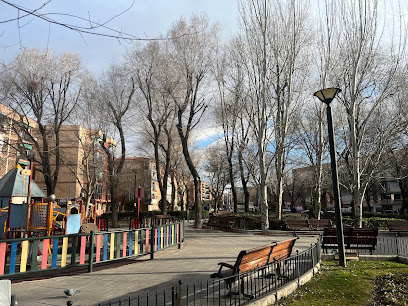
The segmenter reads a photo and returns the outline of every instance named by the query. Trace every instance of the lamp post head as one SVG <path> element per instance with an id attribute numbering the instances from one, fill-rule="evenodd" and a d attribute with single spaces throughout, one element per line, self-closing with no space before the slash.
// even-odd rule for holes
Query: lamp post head
<path id="1" fill-rule="evenodd" d="M 337 94 L 337 93 L 341 92 L 341 89 L 337 88 L 325 88 L 314 93 L 314 96 L 318 97 L 321 101 L 327 104 L 329 104 L 334 98 Z"/>

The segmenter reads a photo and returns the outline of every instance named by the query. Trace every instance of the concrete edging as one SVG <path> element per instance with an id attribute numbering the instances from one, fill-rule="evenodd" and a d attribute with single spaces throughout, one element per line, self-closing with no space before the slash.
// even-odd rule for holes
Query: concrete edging
<path id="1" fill-rule="evenodd" d="M 313 277 L 320 269 L 320 262 L 315 265 L 315 267 L 310 270 L 299 278 L 292 281 L 275 292 L 261 298 L 260 298 L 255 301 L 250 301 L 245 305 L 260 306 L 272 304 L 284 297 L 286 297 L 291 294 L 295 291 L 301 286 L 310 281 Z"/>

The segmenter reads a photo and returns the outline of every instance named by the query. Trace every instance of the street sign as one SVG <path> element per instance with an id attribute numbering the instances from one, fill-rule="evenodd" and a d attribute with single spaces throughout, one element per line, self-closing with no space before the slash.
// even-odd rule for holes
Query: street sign
<path id="1" fill-rule="evenodd" d="M 22 171 L 21 169 L 21 175 L 25 175 L 30 176 L 31 174 L 31 170 L 27 169 L 23 169 Z"/>

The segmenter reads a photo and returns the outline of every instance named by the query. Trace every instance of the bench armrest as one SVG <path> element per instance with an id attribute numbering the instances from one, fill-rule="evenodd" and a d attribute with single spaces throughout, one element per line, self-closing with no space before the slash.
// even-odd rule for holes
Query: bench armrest
<path id="1" fill-rule="evenodd" d="M 235 267 L 232 265 L 224 262 L 221 262 L 217 264 L 220 265 L 220 271 L 224 265 L 226 267 L 232 269 Z"/>
<path id="2" fill-rule="evenodd" d="M 224 262 L 217 263 L 220 265 L 219 271 L 218 269 L 218 272 L 214 273 L 209 277 L 214 278 L 222 278 L 224 277 L 221 272 L 223 267 L 225 266 L 226 267 L 231 269 L 232 271 L 234 267 L 234 266 Z"/>

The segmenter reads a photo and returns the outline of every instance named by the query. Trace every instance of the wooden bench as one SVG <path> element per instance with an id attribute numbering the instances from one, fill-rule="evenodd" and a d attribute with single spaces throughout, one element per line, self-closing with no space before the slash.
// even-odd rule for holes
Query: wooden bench
<path id="1" fill-rule="evenodd" d="M 350 228 L 347 227 L 343 228 L 344 242 L 344 246 L 346 249 L 350 249 L 354 250 L 359 249 L 366 249 L 370 250 L 370 254 L 372 254 L 376 247 L 377 241 L 378 232 L 378 228 Z M 327 251 L 329 249 L 334 248 L 338 248 L 337 237 L 337 229 L 333 228 L 325 228 L 324 230 L 322 242 L 322 248 Z"/>
<path id="2" fill-rule="evenodd" d="M 218 272 L 212 274 L 210 278 L 216 278 L 225 279 L 226 284 L 229 289 L 229 294 L 238 294 L 231 292 L 232 283 L 236 281 L 237 277 L 241 276 L 241 292 L 243 296 L 251 299 L 254 297 L 244 292 L 245 287 L 243 275 L 247 274 L 251 271 L 255 269 L 263 268 L 269 264 L 274 263 L 278 263 L 278 273 L 280 273 L 280 265 L 281 261 L 289 257 L 290 257 L 294 244 L 298 238 L 297 236 L 286 240 L 278 242 L 274 242 L 268 245 L 263 246 L 248 250 L 244 250 L 239 253 L 234 265 L 223 262 L 218 263 L 220 266 Z M 226 269 L 223 270 L 224 266 Z"/>
<path id="3" fill-rule="evenodd" d="M 357 229 L 353 229 L 352 234 L 348 242 L 348 248 L 351 249 L 369 249 L 370 251 L 371 256 L 376 247 L 378 232 L 378 228 L 355 228 Z"/>
<path id="4" fill-rule="evenodd" d="M 220 212 L 220 210 L 217 212 L 212 214 L 212 215 L 217 216 L 228 215 L 230 212 L 226 210 L 221 210 Z"/>
<path id="5" fill-rule="evenodd" d="M 295 230 L 293 231 L 300 230 L 309 230 L 311 229 L 308 223 L 308 220 L 304 219 L 286 219 L 285 221 L 286 229 L 289 230 Z"/>
<path id="6" fill-rule="evenodd" d="M 204 223 L 206 226 L 213 227 L 217 227 L 222 228 L 227 230 L 233 228 L 235 221 L 235 217 L 233 216 L 222 216 L 210 215 L 209 218 L 208 222 Z"/>
<path id="7" fill-rule="evenodd" d="M 401 232 L 408 232 L 408 221 L 406 220 L 387 220 L 387 225 L 389 229 L 390 232 L 394 232 L 398 234 L 396 235 L 400 235 Z"/>
<path id="8" fill-rule="evenodd" d="M 315 219 L 309 219 L 308 222 L 309 225 L 312 230 L 324 230 L 324 228 L 332 228 L 333 226 L 332 221 L 329 219 L 319 219 L 321 220 Z"/>

